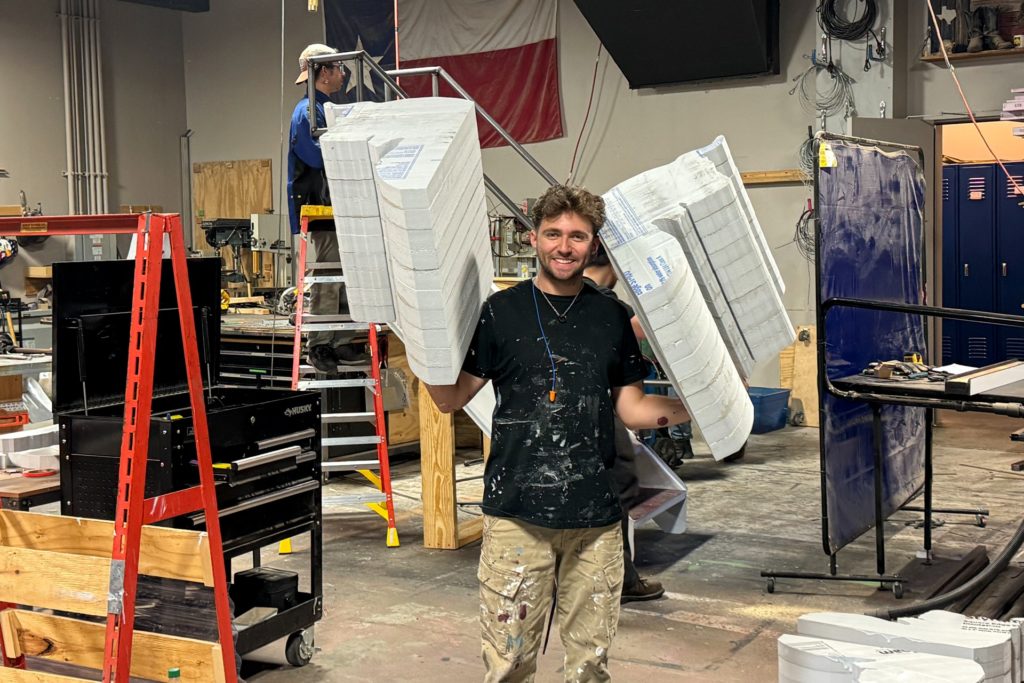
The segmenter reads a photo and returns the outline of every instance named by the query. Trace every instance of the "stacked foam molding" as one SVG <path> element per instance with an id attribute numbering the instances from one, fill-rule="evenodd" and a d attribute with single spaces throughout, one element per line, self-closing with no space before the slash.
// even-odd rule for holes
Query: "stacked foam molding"
<path id="1" fill-rule="evenodd" d="M 934 610 L 922 614 L 918 617 L 909 617 L 897 619 L 899 623 L 912 626 L 919 625 L 930 628 L 949 630 L 953 636 L 962 631 L 1002 633 L 1010 635 L 1013 656 L 1011 664 L 1011 674 L 1014 681 L 1024 680 L 1024 654 L 1021 649 L 1022 643 L 1022 626 L 1024 620 L 1018 619 L 1003 621 L 979 617 L 971 617 L 958 613 L 940 610 Z"/>
<path id="2" fill-rule="evenodd" d="M 350 315 L 358 321 L 391 323 L 396 320 L 374 169 L 376 162 L 366 141 L 376 124 L 372 114 L 378 106 L 374 103 L 358 103 L 341 106 L 327 104 L 324 111 L 329 131 L 320 137 L 320 142 L 329 186 Z"/>
<path id="3" fill-rule="evenodd" d="M 493 276 L 481 161 L 473 103 L 462 99 L 427 98 L 357 105 L 347 110 L 332 108 L 333 125 L 321 138 L 330 185 L 340 248 L 346 279 L 356 269 L 348 295 L 354 320 L 381 321 L 366 312 L 386 312 L 386 291 L 393 307 L 393 326 L 405 345 L 411 370 L 426 383 L 451 384 L 456 381 L 484 299 L 489 293 Z M 368 168 L 373 191 L 365 177 Z"/>
<path id="4" fill-rule="evenodd" d="M 839 613 L 815 613 L 801 616 L 796 623 L 799 635 L 855 643 L 863 645 L 954 657 L 974 661 L 983 668 L 985 683 L 1013 683 L 1013 654 L 1010 635 L 1006 633 L 956 630 L 928 625 L 896 623 L 864 615 Z"/>
<path id="5" fill-rule="evenodd" d="M 738 178 L 723 138 L 707 148 L 683 155 L 670 164 L 646 172 L 619 184 L 605 195 L 607 221 L 600 234 L 621 277 L 628 286 L 637 314 L 663 369 L 707 441 L 717 460 L 737 451 L 747 439 L 753 420 L 753 409 L 740 376 L 749 376 L 757 363 L 772 358 L 796 336 L 781 299 L 782 282 L 744 191 L 737 192 Z"/>
<path id="6" fill-rule="evenodd" d="M 786 634 L 778 638 L 779 683 L 844 683 L 849 682 L 868 683 L 931 683 L 979 683 L 985 680 L 984 668 L 974 661 L 940 655 L 906 651 L 883 646 L 864 645 L 820 638 Z"/>

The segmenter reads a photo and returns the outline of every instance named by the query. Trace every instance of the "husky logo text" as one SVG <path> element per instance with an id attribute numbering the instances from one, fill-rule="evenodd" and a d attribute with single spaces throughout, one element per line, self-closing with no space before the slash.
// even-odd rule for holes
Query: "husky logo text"
<path id="1" fill-rule="evenodd" d="M 290 417 L 288 418 L 298 415 L 312 412 L 312 404 L 305 404 L 307 405 L 295 406 L 287 408 L 284 412 L 285 416 Z"/>

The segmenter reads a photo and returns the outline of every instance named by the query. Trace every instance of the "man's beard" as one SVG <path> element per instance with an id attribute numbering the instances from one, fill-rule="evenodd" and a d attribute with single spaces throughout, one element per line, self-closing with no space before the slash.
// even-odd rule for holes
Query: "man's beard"
<path id="1" fill-rule="evenodd" d="M 554 258 L 554 257 L 546 261 L 538 257 L 538 263 L 540 267 L 551 280 L 565 282 L 570 282 L 581 277 L 589 262 L 589 252 L 584 258 L 577 263 L 578 267 L 567 276 L 562 277 L 556 274 L 549 264 Z"/>

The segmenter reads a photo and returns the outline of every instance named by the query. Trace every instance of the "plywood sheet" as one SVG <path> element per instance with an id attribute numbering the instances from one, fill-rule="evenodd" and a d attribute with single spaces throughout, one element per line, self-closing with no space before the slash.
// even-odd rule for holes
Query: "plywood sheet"
<path id="1" fill-rule="evenodd" d="M 193 246 L 205 254 L 210 254 L 214 251 L 207 245 L 201 225 L 201 221 L 222 218 L 249 218 L 252 213 L 273 213 L 272 165 L 270 159 L 248 160 L 198 162 L 193 164 L 192 175 L 193 206 L 195 213 L 193 220 Z"/>
<path id="2" fill-rule="evenodd" d="M 817 356 L 816 331 L 814 326 L 796 326 L 797 340 L 780 353 L 780 387 L 790 389 L 790 415 L 791 421 L 800 411 L 803 415 L 802 426 L 819 427 L 817 376 Z"/>
<path id="3" fill-rule="evenodd" d="M 402 411 L 391 411 L 388 415 L 388 441 L 391 445 L 402 444 L 419 441 L 420 435 L 419 398 L 419 381 L 411 372 L 406 358 L 404 345 L 396 334 L 389 334 L 388 339 L 388 368 L 401 370 L 405 375 L 407 383 L 408 406 Z"/>

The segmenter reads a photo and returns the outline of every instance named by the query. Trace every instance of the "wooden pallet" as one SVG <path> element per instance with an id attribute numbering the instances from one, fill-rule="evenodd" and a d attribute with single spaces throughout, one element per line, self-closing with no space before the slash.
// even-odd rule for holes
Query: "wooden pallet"
<path id="1" fill-rule="evenodd" d="M 4 510 L 0 512 L 0 602 L 105 619 L 108 609 L 108 586 L 111 568 L 110 549 L 114 531 L 113 522 Z M 93 669 L 104 668 L 105 624 L 14 608 L 0 611 L 0 633 L 7 658 L 26 656 Z M 170 668 L 180 669 L 180 681 L 222 683 L 225 679 L 220 645 L 212 642 L 138 631 L 134 632 L 131 676 L 160 681 L 167 680 Z M 142 532 L 139 566 L 139 574 L 214 585 L 207 534 L 145 525 Z M 0 682 L 79 682 L 87 679 L 0 666 Z"/>

